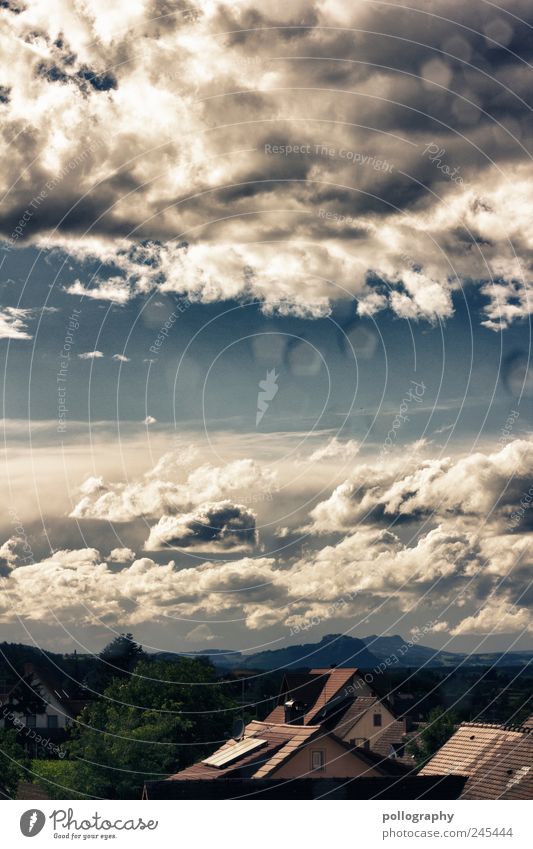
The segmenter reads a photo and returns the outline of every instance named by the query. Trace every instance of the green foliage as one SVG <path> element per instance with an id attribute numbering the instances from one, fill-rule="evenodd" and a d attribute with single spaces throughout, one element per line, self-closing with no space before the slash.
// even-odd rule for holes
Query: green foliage
<path id="1" fill-rule="evenodd" d="M 15 731 L 11 730 L 0 730 L 0 783 L 2 790 L 6 792 L 11 798 L 15 797 L 19 780 L 28 780 L 28 770 L 30 763 L 23 748 L 17 740 L 17 735 Z"/>
<path id="2" fill-rule="evenodd" d="M 34 759 L 31 765 L 32 773 L 31 780 L 40 785 L 51 799 L 82 799 L 87 797 L 77 792 L 79 784 L 79 765 L 76 761 Z"/>
<path id="3" fill-rule="evenodd" d="M 430 711 L 427 719 L 428 725 L 415 740 L 407 746 L 409 753 L 413 755 L 420 766 L 429 761 L 454 733 L 456 722 L 454 715 L 440 707 L 437 707 Z"/>
<path id="4" fill-rule="evenodd" d="M 122 633 L 106 646 L 99 655 L 97 664 L 89 673 L 87 677 L 87 683 L 89 687 L 97 692 L 101 692 L 115 678 L 125 677 L 134 670 L 138 662 L 146 656 L 141 646 L 135 642 L 131 633 Z"/>
<path id="5" fill-rule="evenodd" d="M 69 757 L 77 762 L 77 789 L 85 794 L 105 798 L 140 798 L 144 780 L 157 780 L 183 768 L 214 749 L 225 737 L 231 728 L 233 702 L 223 693 L 224 687 L 217 683 L 213 668 L 196 660 L 183 658 L 176 662 L 142 660 L 133 674 L 126 679 L 115 679 L 105 690 L 102 698 L 85 708 L 68 744 Z"/>

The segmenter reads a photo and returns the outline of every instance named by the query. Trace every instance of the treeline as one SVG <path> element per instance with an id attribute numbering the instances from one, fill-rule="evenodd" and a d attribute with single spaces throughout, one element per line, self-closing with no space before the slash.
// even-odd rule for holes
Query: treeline
<path id="1" fill-rule="evenodd" d="M 222 680 L 213 666 L 202 658 L 196 659 L 176 656 L 176 661 L 160 660 L 145 653 L 130 634 L 123 634 L 108 645 L 92 664 L 82 666 L 77 658 L 78 672 L 83 668 L 84 676 L 78 683 L 91 698 L 69 729 L 67 739 L 62 743 L 63 757 L 30 760 L 23 744 L 23 735 L 15 728 L 0 732 L 0 780 L 6 793 L 13 797 L 19 780 L 38 781 L 52 798 L 85 798 L 90 797 L 126 799 L 140 798 L 144 780 L 159 779 L 184 768 L 209 753 L 228 738 L 237 712 L 242 709 L 234 697 L 236 682 Z M 26 651 L 17 657 L 23 666 L 29 657 Z M 42 669 L 42 657 L 34 663 Z M 18 707 L 24 712 L 23 700 Z"/>

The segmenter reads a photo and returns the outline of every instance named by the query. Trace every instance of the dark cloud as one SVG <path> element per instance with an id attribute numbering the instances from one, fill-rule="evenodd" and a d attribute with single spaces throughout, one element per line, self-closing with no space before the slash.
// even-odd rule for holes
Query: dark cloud
<path id="1" fill-rule="evenodd" d="M 177 516 L 163 516 L 151 530 L 145 546 L 145 550 L 156 550 L 166 548 L 194 548 L 205 551 L 216 550 L 227 550 L 240 551 L 252 548 L 257 544 L 257 536 L 255 526 L 256 517 L 254 512 L 244 506 L 225 501 L 201 506 L 191 513 Z"/>

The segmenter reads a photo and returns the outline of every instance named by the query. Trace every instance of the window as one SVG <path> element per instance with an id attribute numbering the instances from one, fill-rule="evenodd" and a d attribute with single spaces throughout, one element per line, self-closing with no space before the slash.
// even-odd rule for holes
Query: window
<path id="1" fill-rule="evenodd" d="M 315 771 L 325 771 L 325 754 L 324 750 L 311 750 L 311 769 Z"/>
<path id="2" fill-rule="evenodd" d="M 34 714 L 32 715 L 27 715 L 26 718 L 26 726 L 28 727 L 32 727 L 32 728 L 36 727 L 36 715 Z"/>
<path id="3" fill-rule="evenodd" d="M 49 729 L 53 729 L 58 728 L 58 716 L 49 714 L 47 716 L 47 726 Z"/>
<path id="4" fill-rule="evenodd" d="M 373 723 L 374 727 L 381 727 L 382 725 L 382 715 L 379 713 L 374 713 L 373 718 Z"/>

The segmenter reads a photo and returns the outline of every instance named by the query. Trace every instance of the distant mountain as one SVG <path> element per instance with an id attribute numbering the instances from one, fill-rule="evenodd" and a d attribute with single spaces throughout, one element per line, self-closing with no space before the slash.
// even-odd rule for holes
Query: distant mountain
<path id="1" fill-rule="evenodd" d="M 427 668 L 447 666 L 456 666 L 460 664 L 467 666 L 521 666 L 533 662 L 533 651 L 490 652 L 470 654 L 438 650 L 425 646 L 416 644 L 408 646 L 407 641 L 399 635 L 384 637 L 373 635 L 362 639 L 369 649 L 381 662 L 395 654 L 398 659 L 398 665 L 404 667 L 417 667 L 426 666 Z"/>
<path id="2" fill-rule="evenodd" d="M 362 639 L 364 643 L 375 656 L 382 662 L 394 656 L 398 658 L 398 663 L 393 664 L 405 667 L 417 667 L 424 666 L 429 667 L 455 665 L 461 661 L 462 655 L 451 652 L 437 650 L 423 645 L 415 644 L 409 646 L 405 638 L 398 635 L 383 637 L 373 635 Z"/>
<path id="3" fill-rule="evenodd" d="M 524 651 L 468 654 L 437 650 L 427 646 L 416 644 L 409 646 L 406 639 L 399 635 L 383 637 L 375 635 L 360 639 L 345 635 L 329 635 L 322 638 L 320 642 L 286 647 L 253 654 L 244 654 L 235 651 L 215 649 L 186 653 L 190 656 L 207 656 L 215 666 L 226 669 L 234 668 L 267 670 L 338 666 L 343 667 L 355 666 L 365 670 L 369 670 L 390 659 L 392 668 L 430 668 L 459 666 L 523 666 L 533 662 L 533 651 Z M 164 653 L 170 658 L 170 653 Z"/>
<path id="4" fill-rule="evenodd" d="M 362 639 L 341 635 L 331 635 L 323 637 L 320 643 L 290 646 L 275 650 L 270 650 L 250 655 L 239 655 L 235 653 L 226 655 L 223 662 L 225 666 L 250 669 L 273 670 L 283 668 L 292 669 L 308 667 L 328 667 L 334 665 L 347 667 L 352 666 L 369 669 L 377 665 L 379 661 L 375 655 L 369 651 Z M 220 665 L 220 656 L 207 652 L 215 665 Z"/>

